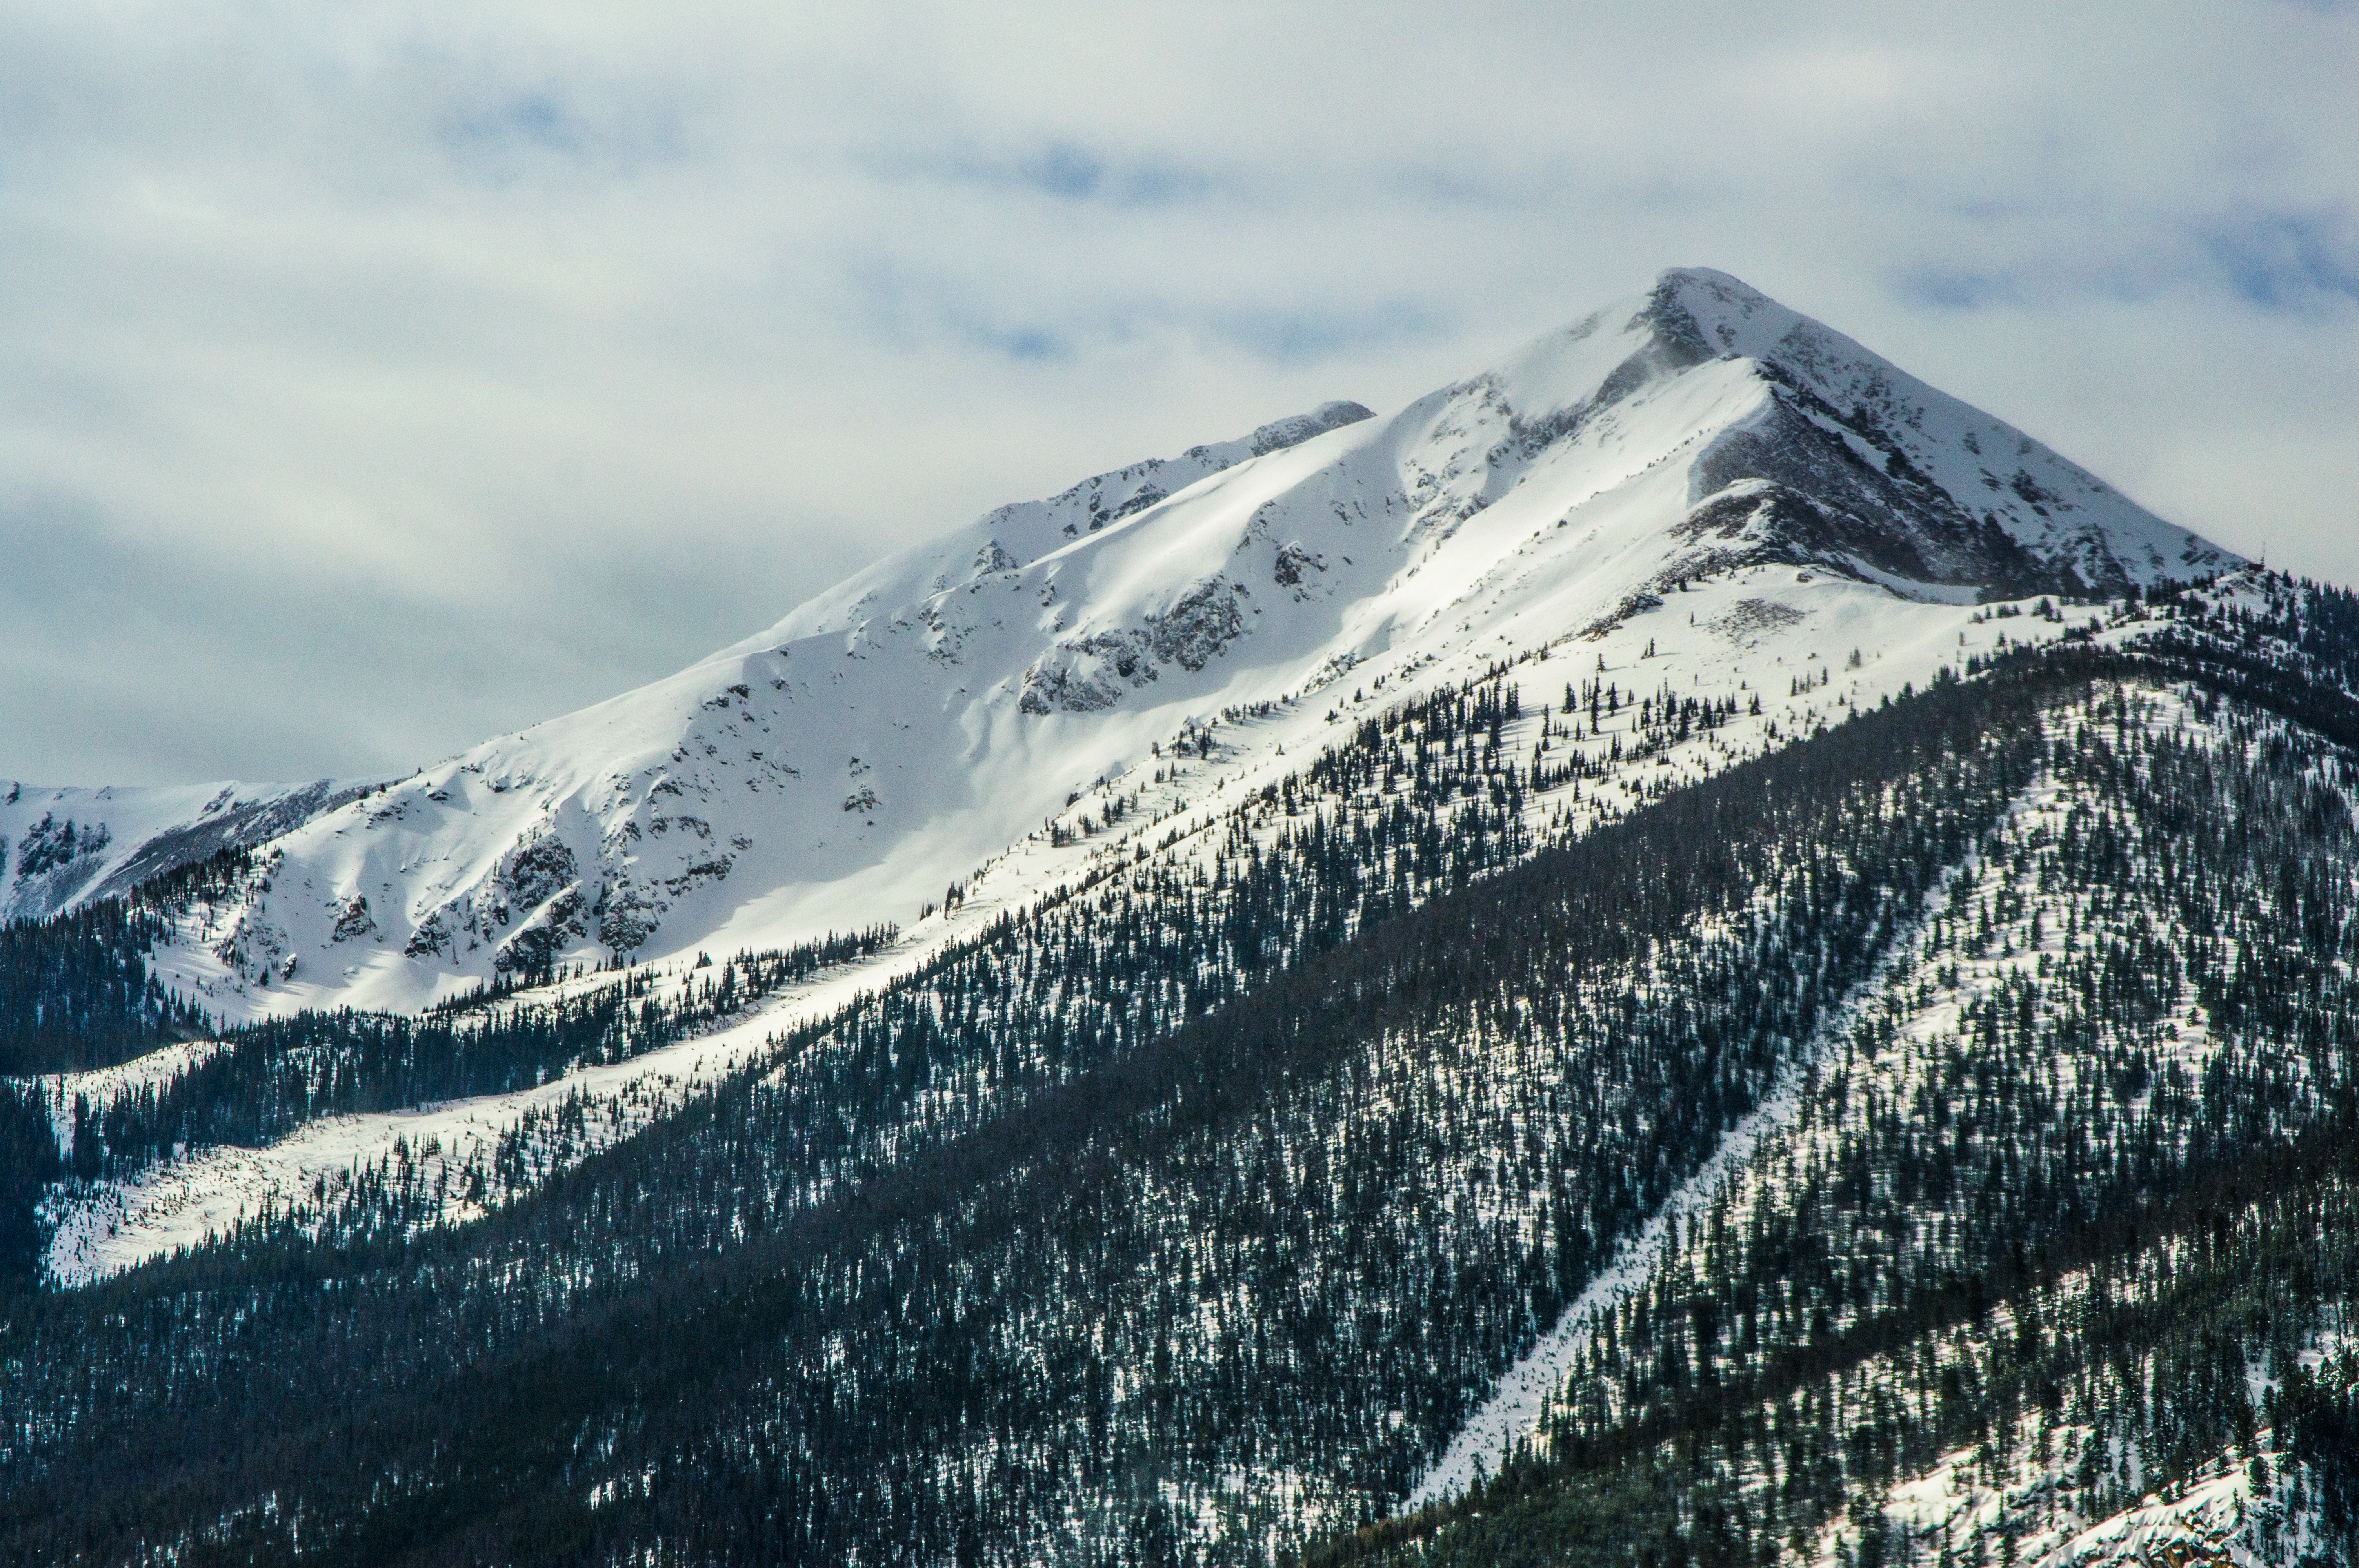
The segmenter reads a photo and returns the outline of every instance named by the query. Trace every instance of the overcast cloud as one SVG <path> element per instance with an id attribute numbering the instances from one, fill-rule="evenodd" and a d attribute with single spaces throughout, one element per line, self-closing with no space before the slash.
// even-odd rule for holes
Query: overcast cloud
<path id="1" fill-rule="evenodd" d="M 66 784 L 397 771 L 662 674 L 745 633 L 881 552 L 1117 463 L 1229 436 L 1332 396 L 1394 406 L 1680 264 L 1727 268 L 2083 461 L 2175 522 L 2297 570 L 2359 582 L 2352 470 L 2359 441 L 2359 8 L 2337 4 L 1788 5 L 1189 5 L 1157 22 L 1115 7 L 0 4 L 0 775 Z"/>

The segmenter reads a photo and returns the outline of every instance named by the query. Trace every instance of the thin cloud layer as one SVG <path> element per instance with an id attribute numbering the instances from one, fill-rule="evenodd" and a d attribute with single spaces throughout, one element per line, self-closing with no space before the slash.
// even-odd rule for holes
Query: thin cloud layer
<path id="1" fill-rule="evenodd" d="M 2359 388 L 2359 165 L 2343 99 L 2359 71 L 2359 18 L 2348 5 L 2151 6 L 2100 16 L 1983 5 L 1486 9 L 1475 19 L 1399 6 L 1200 7 L 1152 24 L 1089 8 L 847 7 L 831 17 L 610 6 L 0 6 L 0 775 L 77 783 L 394 772 L 658 675 L 752 629 L 876 554 L 1101 468 L 1231 434 L 1331 396 L 1382 405 L 1413 395 L 1677 264 L 1723 266 L 2054 443 L 2180 523 L 2298 568 L 2359 581 L 2345 471 Z"/>

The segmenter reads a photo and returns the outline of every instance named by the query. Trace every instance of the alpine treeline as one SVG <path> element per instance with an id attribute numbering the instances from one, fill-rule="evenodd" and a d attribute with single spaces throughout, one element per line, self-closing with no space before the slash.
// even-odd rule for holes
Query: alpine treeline
<path id="1" fill-rule="evenodd" d="M 251 851 L 232 848 L 149 879 L 127 894 L 42 917 L 0 924 L 0 1076 L 14 1076 L 79 1071 L 112 1065 L 168 1042 L 199 1038 L 212 1030 L 212 1020 L 201 1006 L 167 987 L 148 968 L 147 957 L 174 935 L 176 925 L 196 901 L 222 895 L 251 864 Z"/>
<path id="2" fill-rule="evenodd" d="M 169 914 L 125 900 L 110 900 L 50 916 L 0 925 L 0 1072 L 11 1076 L 85 1070 L 113 1065 L 166 1041 L 200 1037 L 211 1023 L 202 1009 L 168 990 L 148 969 L 147 957 L 174 932 Z"/>
<path id="3" fill-rule="evenodd" d="M 670 1043 L 826 968 L 873 953 L 896 939 L 894 927 L 884 925 L 848 935 L 832 935 L 787 949 L 740 953 L 709 974 L 694 971 L 661 997 L 646 974 L 627 974 L 613 984 L 549 1000 L 442 1008 L 415 1018 L 349 1010 L 312 1011 L 245 1025 L 220 1035 L 220 1046 L 166 1080 L 128 1085 L 97 1106 L 78 1096 L 71 1104 L 71 1171 L 82 1180 L 122 1179 L 190 1148 L 263 1145 L 321 1116 L 397 1108 L 533 1087 L 578 1065 L 615 1063 Z"/>

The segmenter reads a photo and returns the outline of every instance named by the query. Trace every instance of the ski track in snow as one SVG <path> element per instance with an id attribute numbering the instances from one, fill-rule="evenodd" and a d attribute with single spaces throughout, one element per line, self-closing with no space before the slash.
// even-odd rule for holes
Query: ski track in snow
<path id="1" fill-rule="evenodd" d="M 1622 1241 L 1610 1262 L 1560 1314 L 1556 1323 L 1498 1381 L 1400 1507 L 1407 1513 L 1463 1494 L 1480 1475 L 1493 1474 L 1518 1440 L 1534 1435 L 1574 1357 L 1586 1349 L 1600 1317 L 1644 1284 L 1670 1251 L 1674 1224 L 1686 1225 L 1704 1214 L 1748 1165 L 1757 1149 L 1790 1124 L 1799 1111 L 1807 1076 L 1862 1020 L 1897 966 L 1907 959 L 1930 920 L 1945 910 L 1955 888 L 1971 886 L 1978 856 L 1970 856 L 1958 871 L 1938 882 L 1889 939 L 1886 951 L 1800 1051 L 1788 1059 L 1759 1104 L 1725 1134 L 1711 1156 L 1649 1217 L 1636 1236 Z"/>

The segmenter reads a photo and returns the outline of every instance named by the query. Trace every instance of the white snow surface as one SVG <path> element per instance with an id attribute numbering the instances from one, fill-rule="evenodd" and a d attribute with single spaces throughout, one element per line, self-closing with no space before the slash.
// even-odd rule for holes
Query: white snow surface
<path id="1" fill-rule="evenodd" d="M 263 843 L 369 785 L 362 781 L 250 784 L 234 782 L 167 786 L 47 787 L 0 779 L 0 921 L 36 917 L 125 891 L 143 876 L 224 847 Z"/>
<path id="2" fill-rule="evenodd" d="M 1136 764 L 1190 719 L 1285 696 L 1364 665 L 1361 677 L 1484 657 L 1630 622 L 1678 583 L 1767 565 L 1802 568 L 1915 603 L 1972 601 L 1995 571 L 1971 531 L 1997 529 L 2035 560 L 2117 586 L 2234 563 L 2026 438 L 1720 273 L 1687 270 L 1382 418 L 1338 403 L 1231 442 L 1097 476 L 1052 499 L 1007 506 L 826 590 L 766 630 L 651 686 L 484 744 L 319 815 L 268 844 L 269 862 L 229 925 L 185 946 L 167 972 L 229 1021 L 330 1004 L 411 1009 L 456 992 L 508 963 L 776 945 L 914 914 L 1060 807 L 1068 793 Z M 1966 531 L 1895 554 L 1859 518 L 1907 491 Z M 1797 522 L 1793 500 L 1815 494 L 1821 515 Z M 1831 421 L 1840 409 L 1883 447 Z"/>
<path id="3" fill-rule="evenodd" d="M 2233 1563 L 2242 1568 L 2267 1561 L 2242 1535 L 2254 1511 L 2249 1478 L 2242 1469 L 2232 1469 L 2200 1481 L 2168 1500 L 2152 1495 L 2139 1505 L 2075 1534 L 2038 1558 L 2037 1568 L 2095 1568 L 2099 1564 L 2137 1564 L 2181 1563 Z"/>
<path id="4" fill-rule="evenodd" d="M 1930 1472 L 1892 1485 L 1882 1508 L 1886 1521 L 1902 1529 L 1922 1559 L 1933 1562 L 1945 1552 L 1955 1562 L 2011 1560 L 2029 1568 L 2262 1568 L 2321 1561 L 2316 1500 L 2296 1507 L 2284 1482 L 2257 1492 L 2246 1464 L 2219 1461 L 2189 1481 L 2093 1523 L 2084 1523 L 2065 1501 L 2074 1490 L 2069 1466 L 2059 1460 L 2043 1465 L 2022 1454 L 1997 1484 L 1984 1477 L 1982 1457 L 1972 1448 L 1947 1454 Z M 1823 1531 L 1813 1559 L 1814 1568 L 1837 1568 L 1846 1559 L 1835 1549 L 1843 1530 Z M 2073 1453 L 2089 1436 L 2086 1427 L 2060 1426 L 2050 1434 L 2057 1448 Z"/>

